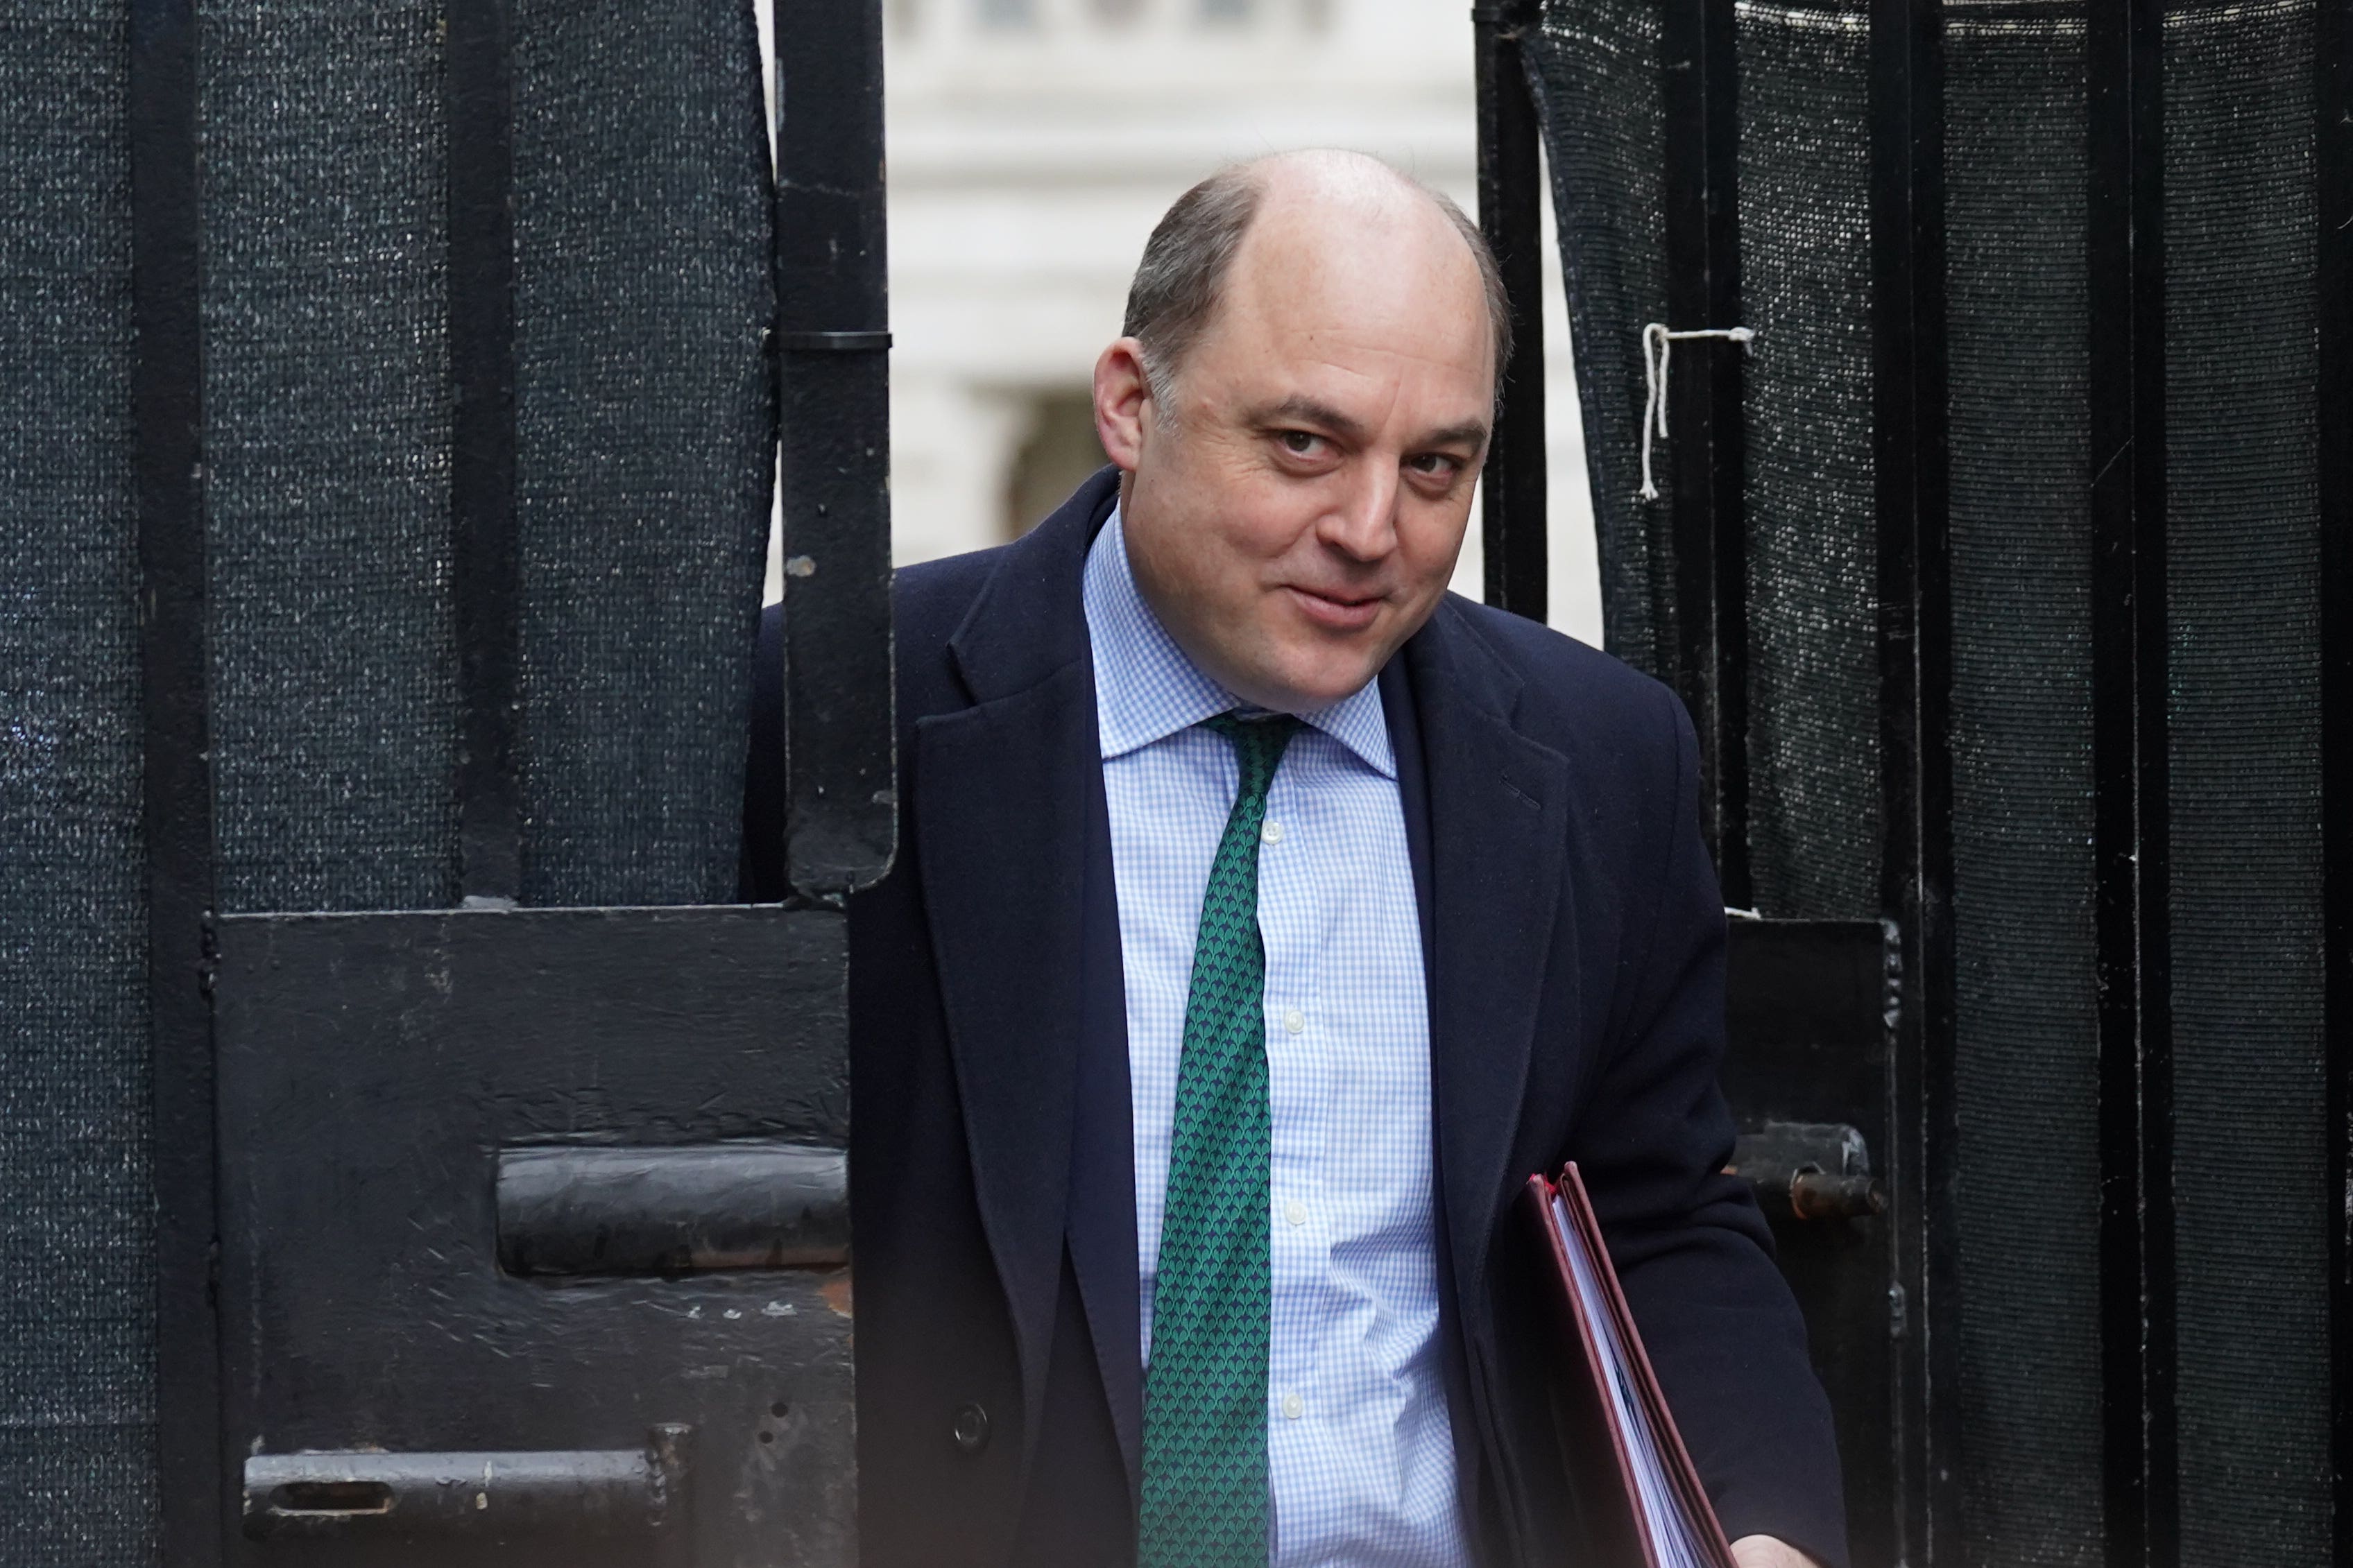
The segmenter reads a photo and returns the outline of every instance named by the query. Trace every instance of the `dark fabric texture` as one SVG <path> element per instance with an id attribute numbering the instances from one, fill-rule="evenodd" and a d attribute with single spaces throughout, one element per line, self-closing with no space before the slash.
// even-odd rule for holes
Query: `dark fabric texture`
<path id="1" fill-rule="evenodd" d="M 1664 139 L 1658 6 L 1648 0 L 1554 0 L 1523 47 L 1543 131 L 1557 222 L 1601 576 L 1605 646 L 1641 671 L 1663 676 L 1674 667 L 1671 498 L 1639 500 L 1642 418 L 1648 396 L 1641 335 L 1645 323 L 1666 321 Z"/>
<path id="2" fill-rule="evenodd" d="M 750 0 L 580 5 L 575 0 L 523 0 L 516 15 L 518 500 L 523 560 L 525 903 L 545 904 L 724 902 L 734 886 L 744 711 L 774 469 L 775 418 L 764 340 L 773 316 L 770 189 L 755 31 Z"/>
<path id="3" fill-rule="evenodd" d="M 445 188 L 438 5 L 417 0 L 352 7 L 325 0 L 200 0 L 203 272 L 213 730 L 219 887 L 226 910 L 438 907 L 454 902 L 456 668 L 448 599 L 448 391 L 444 317 Z"/>
<path id="4" fill-rule="evenodd" d="M 153 1258 L 148 1159 L 139 632 L 130 390 L 132 356 L 125 7 L 95 0 L 32 0 L 0 17 L 0 1561 L 15 1568 L 70 1568 L 148 1563 L 155 1552 Z"/>
<path id="5" fill-rule="evenodd" d="M 1960 1278 L 1958 1365 L 1964 1551 L 1985 1568 L 2095 1563 L 2103 1561 L 2097 1251 L 2099 1165 L 2092 911 L 2089 462 L 2083 9 L 2072 0 L 1957 5 L 1947 18 L 1947 138 L 1953 647 L 1952 735 L 1958 1187 L 1954 1239 Z"/>
<path id="6" fill-rule="evenodd" d="M 1881 803 L 1869 235 L 1868 5 L 1863 0 L 1757 0 L 1736 8 L 1740 129 L 1738 172 L 1742 321 L 1757 334 L 1742 363 L 1749 635 L 1749 853 L 1753 904 L 1769 918 L 1871 918 L 1880 910 Z"/>
<path id="7" fill-rule="evenodd" d="M 2186 1568 L 2316 1563 L 2331 1558 L 2327 1246 L 2333 1207 L 2316 1200 L 2328 1188 L 2321 971 L 2319 532 L 2317 504 L 2311 0 L 2174 0 L 2165 21 L 2168 612 L 2181 1560 Z"/>
<path id="8" fill-rule="evenodd" d="M 1094 1542 L 1090 1561 L 1125 1560 L 1136 1539 L 1133 1472 L 1041 1467 L 1040 1456 L 1101 1451 L 1105 1411 L 1130 1409 L 1137 1362 L 1132 1176 L 1126 1131 L 1080 1121 L 1126 1050 L 1117 970 L 1100 962 L 1109 873 L 1092 689 L 1080 591 L 1083 550 L 1113 498 L 1108 471 L 1021 542 L 899 574 L 902 855 L 891 877 L 852 901 L 853 1204 L 859 1241 L 862 1558 L 871 1565 L 1049 1563 L 1043 1538 Z M 1450 598 L 1391 667 L 1420 741 L 1407 800 L 1427 802 L 1415 878 L 1430 906 L 1433 1083 L 1448 1350 L 1461 1370 L 1453 1420 L 1469 1517 L 1493 1563 L 1574 1562 L 1578 1546 L 1546 1387 L 1554 1335 L 1511 1203 L 1528 1173 L 1579 1160 L 1649 1349 L 1728 1531 L 1778 1534 L 1834 1565 L 1845 1561 L 1836 1454 L 1797 1310 L 1770 1260 L 1768 1235 L 1743 1185 L 1722 1174 L 1733 1131 L 1714 1079 L 1722 1047 L 1723 913 L 1696 826 L 1696 745 L 1673 698 L 1615 661 L 1524 620 Z M 767 695 L 755 701 L 746 894 L 781 892 L 779 738 Z M 1124 1270 L 1092 1289 L 1072 1241 L 1124 1230 Z M 971 1404 L 988 1411 L 990 1440 L 975 1453 L 951 1440 L 957 1411 Z"/>
<path id="9" fill-rule="evenodd" d="M 229 909 L 439 907 L 454 901 L 456 681 L 449 554 L 445 158 L 438 5 L 203 0 L 206 307 L 216 764 L 223 900 Z M 522 558 L 525 902 L 680 903 L 724 899 L 733 880 L 749 636 L 756 608 L 773 463 L 774 415 L 763 337 L 772 317 L 768 177 L 754 27 L 746 0 L 522 6 L 515 24 L 517 501 Z"/>
<path id="10" fill-rule="evenodd" d="M 1737 7 L 1742 322 L 1758 334 L 1743 360 L 1747 543 L 1750 856 L 1754 901 L 1766 916 L 1799 918 L 1866 917 L 1877 911 L 1880 839 L 1873 489 L 1869 329 L 1867 8 L 1857 0 L 1766 0 Z M 1666 319 L 1662 62 L 1656 6 L 1615 0 L 1555 2 L 1526 47 L 1552 178 L 1594 502 L 1607 647 L 1639 668 L 1662 676 L 1675 666 L 1672 500 L 1637 500 L 1647 382 L 1640 346 L 1643 324 Z M 1736 353 L 1726 345 L 1686 343 L 1675 353 Z M 1672 426 L 1655 460 L 1668 462 Z"/>

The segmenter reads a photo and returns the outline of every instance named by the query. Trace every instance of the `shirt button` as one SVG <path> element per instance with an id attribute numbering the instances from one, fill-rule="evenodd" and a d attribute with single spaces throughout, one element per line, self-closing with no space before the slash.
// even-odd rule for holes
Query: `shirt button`
<path id="1" fill-rule="evenodd" d="M 1294 1226 L 1302 1226 L 1307 1223 L 1308 1212 L 1303 1203 L 1294 1199 L 1287 1202 L 1283 1208 L 1283 1216 L 1289 1224 Z"/>
<path id="2" fill-rule="evenodd" d="M 1283 828 L 1278 821 L 1269 820 L 1262 825 L 1261 838 L 1265 844 L 1273 845 L 1281 843 L 1283 837 Z"/>
<path id="3" fill-rule="evenodd" d="M 1304 1405 L 1303 1398 L 1297 1393 L 1290 1393 L 1283 1396 L 1281 1406 L 1282 1412 L 1286 1418 L 1295 1420 L 1303 1417 Z"/>
<path id="4" fill-rule="evenodd" d="M 1286 1012 L 1283 1016 L 1283 1026 L 1288 1032 L 1295 1035 L 1303 1032 L 1305 1026 L 1305 1017 L 1300 1010 L 1293 1008 Z"/>

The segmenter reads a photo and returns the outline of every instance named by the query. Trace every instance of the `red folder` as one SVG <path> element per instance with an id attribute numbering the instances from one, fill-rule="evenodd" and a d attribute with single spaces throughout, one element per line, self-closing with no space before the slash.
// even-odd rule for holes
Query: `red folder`
<path id="1" fill-rule="evenodd" d="M 1664 1400 L 1620 1289 L 1577 1166 L 1571 1162 L 1555 1181 L 1531 1175 L 1523 1194 L 1523 1210 L 1552 1264 L 1546 1285 L 1563 1331 L 1558 1400 L 1572 1486 L 1594 1568 L 1735 1568 L 1728 1545 Z"/>

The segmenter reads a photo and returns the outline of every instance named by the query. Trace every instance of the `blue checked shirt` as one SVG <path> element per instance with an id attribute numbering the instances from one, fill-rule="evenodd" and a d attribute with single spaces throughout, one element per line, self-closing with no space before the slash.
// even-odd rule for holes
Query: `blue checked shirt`
<path id="1" fill-rule="evenodd" d="M 1304 714 L 1271 787 L 1259 858 L 1259 921 L 1267 959 L 1265 1002 L 1271 1128 L 1271 1317 L 1267 1400 L 1271 1563 L 1278 1567 L 1438 1568 L 1472 1563 L 1460 1512 L 1438 1324 L 1428 1018 L 1418 915 L 1393 752 L 1377 689 L 1370 685 L 1328 710 Z M 1147 1362 L 1182 1034 L 1202 896 L 1239 782 L 1232 746 L 1199 721 L 1242 704 L 1191 664 L 1138 594 L 1116 510 L 1093 542 L 1083 576 L 1124 964 L 1144 1348 Z"/>

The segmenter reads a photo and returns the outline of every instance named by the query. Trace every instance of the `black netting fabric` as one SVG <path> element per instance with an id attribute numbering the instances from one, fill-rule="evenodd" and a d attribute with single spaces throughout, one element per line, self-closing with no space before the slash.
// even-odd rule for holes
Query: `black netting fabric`
<path id="1" fill-rule="evenodd" d="M 105 0 L 19 0 L 0 19 L 0 1562 L 11 1568 L 69 1568 L 146 1563 L 154 1553 L 153 1256 L 148 1161 L 136 546 L 129 382 L 132 355 L 125 6 Z"/>
<path id="2" fill-rule="evenodd" d="M 1663 675 L 1674 668 L 1670 501 L 1637 500 L 1646 383 L 1641 338 L 1644 324 L 1666 320 L 1663 133 L 1658 7 L 1648 0 L 1547 0 L 1540 29 L 1525 45 L 1529 74 L 1542 123 L 1562 255 L 1601 576 L 1605 644 L 1613 654 L 1651 673 Z"/>
<path id="3" fill-rule="evenodd" d="M 1946 139 L 1953 689 L 1954 890 L 1957 1034 L 1959 1352 L 1965 1560 L 1990 1568 L 2103 1563 L 2097 1255 L 2098 1164 L 2093 919 L 2090 605 L 2084 62 L 2082 0 L 1956 0 L 1946 7 Z"/>
<path id="4" fill-rule="evenodd" d="M 1770 915 L 1865 915 L 1876 910 L 1879 831 L 1868 281 L 1867 8 L 1858 0 L 1743 0 L 1736 12 L 1742 136 L 1739 166 L 1744 318 L 1759 334 L 1746 368 L 1749 540 L 1752 868 L 1757 903 Z M 1556 3 L 1526 48 L 1554 187 L 1597 527 L 1607 646 L 1636 666 L 1662 675 L 1674 664 L 1670 502 L 1637 500 L 1646 381 L 1640 339 L 1645 323 L 1665 320 L 1664 163 L 1658 11 L 1652 5 Z"/>
<path id="5" fill-rule="evenodd" d="M 1869 226 L 1868 13 L 1867 0 L 1742 0 L 1736 9 L 1740 139 L 1738 178 L 1743 322 L 1757 334 L 1744 368 L 1746 499 L 1748 551 L 1750 860 L 1755 905 L 1772 918 L 1873 917 L 1879 910 L 1880 799 Z"/>
<path id="6" fill-rule="evenodd" d="M 2316 468 L 2311 0 L 2174 0 L 2165 14 L 2165 208 L 2168 644 L 2180 1497 L 2185 1568 L 2304 1565 L 2330 1559 L 2327 1235 L 2319 793 L 2319 541 Z"/>
<path id="7" fill-rule="evenodd" d="M 765 556 L 775 426 L 762 336 L 771 319 L 770 209 L 756 35 L 749 0 L 585 6 L 565 0 L 523 0 L 517 19 L 519 483 L 525 597 L 526 901 L 538 904 L 724 902 L 734 893 L 749 657 Z"/>
<path id="8" fill-rule="evenodd" d="M 456 667 L 450 610 L 443 138 L 438 5 L 205 0 L 206 301 L 215 622 L 215 717 L 223 900 L 230 909 L 433 907 L 454 901 Z M 518 510 L 523 552 L 525 899 L 535 903 L 696 902 L 733 895 L 750 626 L 757 609 L 774 427 L 761 335 L 770 318 L 767 177 L 755 37 L 746 0 L 585 7 L 540 0 L 516 15 Z"/>
<path id="9" fill-rule="evenodd" d="M 427 0 L 199 0 L 204 188 L 204 288 L 214 746 L 220 898 L 227 910 L 432 907 L 454 902 L 456 669 L 448 605 L 448 383 L 443 274 L 445 206 L 438 5 Z"/>

